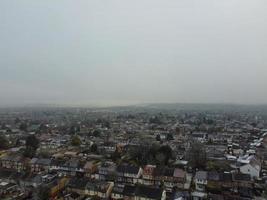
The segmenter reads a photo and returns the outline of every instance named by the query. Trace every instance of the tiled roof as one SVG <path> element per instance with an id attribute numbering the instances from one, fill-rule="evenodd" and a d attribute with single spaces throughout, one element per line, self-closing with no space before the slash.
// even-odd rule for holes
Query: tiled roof
<path id="1" fill-rule="evenodd" d="M 208 175 L 206 171 L 197 171 L 195 177 L 196 179 L 200 179 L 205 180 L 207 179 L 207 175 Z"/>
<path id="2" fill-rule="evenodd" d="M 159 188 L 149 187 L 150 186 L 139 185 L 139 187 L 138 185 L 136 189 L 135 196 L 136 196 L 152 199 L 161 199 L 163 190 Z"/>
<path id="3" fill-rule="evenodd" d="M 185 178 L 186 174 L 184 170 L 177 168 L 175 168 L 173 175 L 174 177 L 181 178 Z"/>
<path id="4" fill-rule="evenodd" d="M 117 167 L 117 171 L 122 173 L 137 174 L 138 174 L 140 168 L 135 166 L 129 165 L 121 165 Z"/>

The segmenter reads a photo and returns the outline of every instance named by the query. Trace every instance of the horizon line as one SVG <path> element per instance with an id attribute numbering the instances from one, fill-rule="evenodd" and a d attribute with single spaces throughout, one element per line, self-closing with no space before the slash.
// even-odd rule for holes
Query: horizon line
<path id="1" fill-rule="evenodd" d="M 236 106 L 267 106 L 267 103 L 243 103 L 223 102 L 219 102 L 221 103 L 215 102 L 144 102 L 142 103 L 122 103 L 114 104 L 102 103 L 98 104 L 92 103 L 87 104 L 79 103 L 75 104 L 63 103 L 32 103 L 18 104 L 0 105 L 0 109 L 7 108 L 95 108 L 99 109 L 102 108 L 123 107 L 139 107 L 157 105 L 169 105 L 173 104 L 188 105 L 215 105 Z"/>

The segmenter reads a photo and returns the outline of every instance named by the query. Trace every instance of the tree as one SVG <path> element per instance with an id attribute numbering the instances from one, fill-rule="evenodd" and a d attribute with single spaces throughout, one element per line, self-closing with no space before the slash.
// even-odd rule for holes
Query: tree
<path id="1" fill-rule="evenodd" d="M 201 168 L 201 169 L 205 168 L 206 164 L 206 151 L 205 147 L 202 143 L 196 142 L 191 143 L 191 144 L 186 156 L 189 162 L 189 164 L 192 168 L 196 169 L 197 168 Z"/>
<path id="2" fill-rule="evenodd" d="M 50 152 L 47 150 L 41 149 L 43 150 L 39 151 L 39 156 L 43 158 L 50 158 L 51 156 Z"/>
<path id="3" fill-rule="evenodd" d="M 159 117 L 158 116 L 154 116 L 150 118 L 149 121 L 150 123 L 155 124 L 161 124 L 162 123 Z"/>
<path id="4" fill-rule="evenodd" d="M 175 131 L 176 131 L 177 134 L 180 134 L 181 130 L 180 131 L 180 127 L 176 127 Z"/>
<path id="5" fill-rule="evenodd" d="M 9 142 L 7 138 L 5 137 L 7 136 L 1 135 L 0 136 L 0 149 L 4 149 L 8 148 L 9 144 Z"/>
<path id="6" fill-rule="evenodd" d="M 158 151 L 158 154 L 163 154 L 165 156 L 164 163 L 166 166 L 169 162 L 169 161 L 172 157 L 172 148 L 171 150 L 170 146 L 166 145 L 162 146 L 161 146 Z"/>
<path id="7" fill-rule="evenodd" d="M 209 145 L 213 144 L 213 140 L 210 138 L 209 137 L 207 144 Z"/>
<path id="8" fill-rule="evenodd" d="M 75 126 L 74 125 L 70 127 L 69 133 L 74 135 L 75 134 L 77 130 Z"/>
<path id="9" fill-rule="evenodd" d="M 35 135 L 31 135 L 27 137 L 26 140 L 26 148 L 29 147 L 31 147 L 36 150 L 37 148 L 38 150 L 39 145 L 39 141 L 36 137 Z"/>
<path id="10" fill-rule="evenodd" d="M 264 196 L 267 197 L 267 186 L 264 191 Z"/>
<path id="11" fill-rule="evenodd" d="M 163 146 L 157 145 L 159 144 L 154 144 L 151 146 L 150 147 L 147 143 L 146 145 L 140 145 L 136 147 L 131 147 L 128 151 L 129 156 L 130 160 L 140 166 L 143 166 L 149 163 L 150 164 L 157 164 L 163 166 L 168 164 L 170 159 L 172 158 L 172 149 L 167 145 Z"/>
<path id="12" fill-rule="evenodd" d="M 4 124 L 1 124 L 1 129 L 3 129 L 3 130 L 7 129 L 7 128 L 6 124 L 2 123 Z"/>
<path id="13" fill-rule="evenodd" d="M 160 134 L 157 134 L 156 139 L 157 141 L 161 141 L 161 139 Z"/>
<path id="14" fill-rule="evenodd" d="M 97 196 L 93 196 L 92 195 L 91 200 L 100 200 L 101 198 Z"/>
<path id="15" fill-rule="evenodd" d="M 16 139 L 15 146 L 18 147 L 22 145 L 22 143 L 20 139 L 18 139 L 20 138 Z"/>
<path id="16" fill-rule="evenodd" d="M 168 133 L 166 139 L 167 141 L 174 140 L 174 138 L 172 134 L 170 133 Z"/>
<path id="17" fill-rule="evenodd" d="M 228 162 L 222 161 L 208 161 L 206 165 L 206 169 L 210 171 L 215 171 L 219 172 L 230 171 L 231 169 L 231 168 Z"/>
<path id="18" fill-rule="evenodd" d="M 26 140 L 26 150 L 25 148 L 23 155 L 24 153 L 25 158 L 26 157 L 32 158 L 36 153 L 37 148 L 38 150 L 39 144 L 39 140 L 34 136 L 36 135 L 31 135 L 27 137 Z"/>
<path id="19" fill-rule="evenodd" d="M 14 121 L 15 125 L 16 124 L 20 123 L 20 120 L 17 116 Z"/>
<path id="20" fill-rule="evenodd" d="M 103 124 L 103 126 L 109 129 L 110 129 L 111 125 L 110 127 L 110 122 L 105 120 L 102 124 Z"/>
<path id="21" fill-rule="evenodd" d="M 50 190 L 48 186 L 40 186 L 38 189 L 38 194 L 37 192 L 38 198 L 40 200 L 48 200 L 50 196 Z"/>
<path id="22" fill-rule="evenodd" d="M 36 149 L 35 149 L 31 147 L 26 147 L 23 152 L 23 155 L 28 158 L 33 158 L 34 157 L 36 153 Z"/>
<path id="23" fill-rule="evenodd" d="M 81 141 L 79 137 L 76 135 L 72 137 L 71 140 L 71 145 L 74 146 L 80 146 L 81 145 Z"/>
<path id="24" fill-rule="evenodd" d="M 121 159 L 121 154 L 118 150 L 117 147 L 115 151 L 111 156 L 111 158 L 113 162 L 116 162 Z"/>
<path id="25" fill-rule="evenodd" d="M 91 145 L 90 151 L 94 153 L 98 152 L 97 151 L 97 145 L 95 143 Z"/>
<path id="26" fill-rule="evenodd" d="M 101 133 L 99 130 L 94 130 L 93 133 L 94 138 L 95 137 L 99 137 Z"/>
<path id="27" fill-rule="evenodd" d="M 166 158 L 166 155 L 161 152 L 158 152 L 155 157 L 156 163 L 157 165 L 164 166 Z"/>
<path id="28" fill-rule="evenodd" d="M 26 132 L 28 128 L 28 127 L 27 123 L 23 122 L 25 123 L 21 123 L 19 129 Z"/>
<path id="29" fill-rule="evenodd" d="M 38 129 L 40 132 L 43 131 L 47 131 L 48 129 L 48 127 L 43 123 L 41 124 L 40 125 Z"/>
<path id="30" fill-rule="evenodd" d="M 129 156 L 131 161 L 132 161 L 137 164 L 137 165 L 142 166 L 147 164 L 148 150 L 147 146 L 145 145 L 141 145 L 137 146 L 134 146 L 129 148 L 128 153 Z"/>

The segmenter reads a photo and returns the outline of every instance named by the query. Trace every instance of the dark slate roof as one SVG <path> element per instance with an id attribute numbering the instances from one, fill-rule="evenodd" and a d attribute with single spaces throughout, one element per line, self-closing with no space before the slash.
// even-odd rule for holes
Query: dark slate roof
<path id="1" fill-rule="evenodd" d="M 174 173 L 174 168 L 166 168 L 164 171 L 164 176 L 172 177 Z"/>
<path id="2" fill-rule="evenodd" d="M 139 187 L 138 185 L 136 189 L 135 196 L 136 196 L 152 199 L 161 199 L 163 190 L 159 188 L 156 188 L 143 185 L 139 185 Z"/>
<path id="3" fill-rule="evenodd" d="M 74 192 L 72 193 L 71 193 L 70 197 L 74 199 L 76 199 L 80 197 L 80 195 L 78 193 Z"/>
<path id="4" fill-rule="evenodd" d="M 174 168 L 164 168 L 158 167 L 154 169 L 153 174 L 155 176 L 162 176 L 173 177 L 174 172 Z"/>
<path id="5" fill-rule="evenodd" d="M 235 181 L 251 181 L 251 179 L 250 175 L 246 174 L 236 173 L 238 174 L 233 174 L 233 177 Z"/>
<path id="6" fill-rule="evenodd" d="M 124 195 L 127 196 L 134 196 L 135 195 L 136 187 L 135 185 L 125 185 L 123 192 Z"/>
<path id="7" fill-rule="evenodd" d="M 67 162 L 65 160 L 57 159 L 52 159 L 51 161 L 51 165 L 56 166 L 65 166 L 63 165 Z"/>
<path id="8" fill-rule="evenodd" d="M 217 181 L 221 180 L 220 179 L 219 173 L 218 173 L 215 171 L 210 171 L 212 172 L 208 172 L 208 180 Z"/>
<path id="9" fill-rule="evenodd" d="M 72 188 L 81 189 L 85 189 L 89 180 L 88 178 L 73 178 L 69 181 L 68 186 L 68 187 Z"/>
<path id="10" fill-rule="evenodd" d="M 125 185 L 114 185 L 113 190 L 112 188 L 112 193 L 121 194 L 123 194 L 124 189 Z"/>
<path id="11" fill-rule="evenodd" d="M 195 177 L 197 179 L 199 179 L 206 180 L 208 175 L 207 171 L 197 171 Z"/>
<path id="12" fill-rule="evenodd" d="M 9 170 L 1 169 L 0 172 L 0 178 L 8 178 L 14 174 L 16 172 Z"/>
<path id="13" fill-rule="evenodd" d="M 94 191 L 102 192 L 106 192 L 110 184 L 108 182 L 97 180 L 90 180 L 87 185 L 87 187 L 86 185 L 87 189 Z"/>
<path id="14" fill-rule="evenodd" d="M 138 174 L 140 168 L 135 166 L 129 165 L 121 165 L 117 167 L 117 171 L 121 173 Z"/>
<path id="15" fill-rule="evenodd" d="M 19 155 L 7 155 L 2 157 L 1 156 L 0 160 L 10 161 L 14 162 L 18 162 L 24 159 Z"/>
<path id="16" fill-rule="evenodd" d="M 42 159 L 38 159 L 35 163 L 41 165 L 47 165 L 47 166 L 51 164 L 51 159 L 47 159 L 43 158 Z"/>
<path id="17" fill-rule="evenodd" d="M 238 191 L 240 195 L 240 196 L 244 197 L 251 198 L 253 197 L 253 193 L 251 189 L 250 188 L 240 187 L 239 189 L 238 187 Z"/>
<path id="18" fill-rule="evenodd" d="M 64 164 L 64 167 L 77 168 L 79 165 L 79 160 L 75 159 L 72 159 L 68 161 Z"/>
<path id="19" fill-rule="evenodd" d="M 221 173 L 220 176 L 220 180 L 226 182 L 231 182 L 232 180 L 232 174 L 230 173 Z"/>
<path id="20" fill-rule="evenodd" d="M 162 176 L 164 173 L 164 168 L 157 167 L 157 169 L 156 167 L 153 171 L 153 175 L 156 176 Z"/>

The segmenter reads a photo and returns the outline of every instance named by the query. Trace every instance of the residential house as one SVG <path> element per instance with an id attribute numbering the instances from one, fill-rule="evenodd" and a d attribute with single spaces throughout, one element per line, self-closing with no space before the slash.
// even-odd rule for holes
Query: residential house
<path id="1" fill-rule="evenodd" d="M 134 184 L 137 183 L 139 178 L 141 177 L 142 173 L 142 168 L 136 166 L 123 164 L 117 167 L 117 181 L 119 182 L 130 183 Z"/>
<path id="2" fill-rule="evenodd" d="M 136 189 L 136 185 L 119 184 L 116 184 L 113 188 L 111 196 L 112 199 L 116 200 L 121 199 L 134 200 L 135 193 Z"/>
<path id="3" fill-rule="evenodd" d="M 96 180 L 91 179 L 87 178 L 72 178 L 67 185 L 67 191 L 72 192 L 74 192 L 80 195 L 81 196 L 96 196 L 100 198 L 108 198 L 110 197 L 113 186 L 113 183 L 111 182 L 107 182 Z"/>
<path id="4" fill-rule="evenodd" d="M 134 200 L 165 200 L 166 198 L 166 192 L 161 188 L 148 186 L 142 185 L 137 185 L 135 192 L 135 195 Z"/>
<path id="5" fill-rule="evenodd" d="M 176 186 L 179 188 L 183 188 L 184 186 L 185 181 L 186 183 L 186 172 L 184 170 L 177 168 L 175 168 L 174 171 L 173 175 L 174 179 L 174 183 L 176 183 Z"/>
<path id="6" fill-rule="evenodd" d="M 66 172 L 64 173 L 70 174 L 68 175 L 75 176 L 76 174 L 76 172 L 84 172 L 83 166 L 85 165 L 81 165 L 81 163 L 78 159 L 74 158 L 73 158 L 64 163 L 62 170 Z"/>
<path id="7" fill-rule="evenodd" d="M 123 193 L 125 186 L 124 184 L 115 184 L 112 190 L 111 197 L 111 199 L 115 200 L 119 200 L 124 199 L 124 193 Z"/>
<path id="8" fill-rule="evenodd" d="M 233 175 L 233 188 L 237 188 L 242 187 L 251 188 L 253 187 L 253 183 L 250 175 L 249 174 L 235 173 Z"/>
<path id="9" fill-rule="evenodd" d="M 207 191 L 210 192 L 219 192 L 221 189 L 221 185 L 220 174 L 218 172 L 214 171 L 210 171 L 209 173 L 208 171 L 208 178 L 207 176 L 208 180 L 207 184 L 206 188 L 207 186 Z"/>
<path id="10" fill-rule="evenodd" d="M 67 185 L 67 191 L 72 192 L 74 192 L 78 194 L 83 196 L 87 194 L 88 193 L 87 190 L 87 183 L 91 180 L 88 178 L 71 178 Z"/>
<path id="11" fill-rule="evenodd" d="M 96 196 L 100 198 L 105 199 L 109 198 L 111 196 L 111 192 L 114 184 L 112 183 L 114 182 L 108 182 L 96 180 L 91 180 L 87 183 L 86 188 L 86 194 L 90 196 Z"/>
<path id="12" fill-rule="evenodd" d="M 57 179 L 51 183 L 49 187 L 50 189 L 50 195 L 53 199 L 54 198 L 57 196 L 59 192 L 63 190 L 67 184 L 69 180 L 68 178 L 64 177 L 63 178 Z"/>
<path id="13" fill-rule="evenodd" d="M 233 186 L 233 181 L 232 174 L 229 172 L 224 172 L 219 174 L 220 178 L 219 177 L 220 181 L 221 187 L 227 189 L 231 189 Z"/>
<path id="14" fill-rule="evenodd" d="M 22 176 L 19 180 L 19 185 L 23 187 L 32 187 L 36 188 L 42 184 L 43 183 L 42 176 L 40 175 L 32 174 L 26 177 Z"/>
<path id="15" fill-rule="evenodd" d="M 31 171 L 34 172 L 39 173 L 37 172 L 44 171 L 48 172 L 49 168 L 50 168 L 51 160 L 52 159 L 48 159 L 42 158 L 40 159 L 36 158 L 32 158 L 30 162 L 31 167 Z"/>
<path id="16" fill-rule="evenodd" d="M 1 182 L 0 183 L 0 197 L 4 195 L 6 195 L 16 191 L 18 189 L 18 185 L 14 184 L 16 183 Z"/>
<path id="17" fill-rule="evenodd" d="M 19 172 L 24 172 L 28 166 L 30 160 L 27 158 L 23 158 L 22 156 L 18 155 L 12 156 L 14 155 L 7 155 L 0 158 L 0 167 L 7 169 L 11 169 L 16 171 Z"/>
<path id="18" fill-rule="evenodd" d="M 109 181 L 114 180 L 115 175 L 116 171 L 116 164 L 112 162 L 107 161 L 103 163 L 98 167 L 98 179 L 100 180 L 104 180 Z"/>
<path id="19" fill-rule="evenodd" d="M 259 178 L 261 169 L 261 165 L 260 161 L 257 160 L 255 156 L 244 156 L 246 157 L 241 157 L 237 160 L 238 164 L 237 165 L 239 168 L 240 172 L 244 174 L 248 174 L 253 178 Z"/>
<path id="20" fill-rule="evenodd" d="M 97 169 L 97 162 L 94 160 L 90 161 L 87 161 L 84 166 L 83 169 L 83 170 L 85 173 L 86 177 L 91 177 L 91 174 L 95 173 Z"/>
<path id="21" fill-rule="evenodd" d="M 195 177 L 195 182 L 196 190 L 201 191 L 205 191 L 205 190 L 207 183 L 208 179 L 208 175 L 207 171 L 197 171 Z"/>
<path id="22" fill-rule="evenodd" d="M 154 170 L 156 169 L 156 165 L 146 165 L 143 170 L 142 180 L 144 185 L 155 185 Z"/>
<path id="23" fill-rule="evenodd" d="M 166 191 L 161 188 L 152 186 L 140 185 L 131 185 L 125 184 L 127 185 L 122 184 L 118 184 L 113 187 L 111 198 L 115 200 L 121 199 L 134 200 L 165 200 L 166 198 Z"/>
<path id="24" fill-rule="evenodd" d="M 156 168 L 154 171 L 155 181 L 155 185 L 162 185 L 160 184 L 164 183 L 164 185 L 168 191 L 171 191 L 174 186 L 178 187 L 179 188 L 183 188 L 186 181 L 186 174 L 184 170 L 177 168 Z"/>

